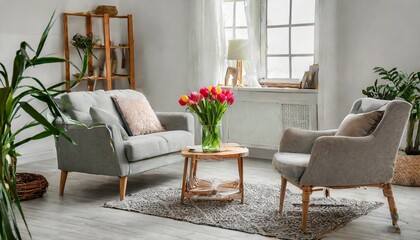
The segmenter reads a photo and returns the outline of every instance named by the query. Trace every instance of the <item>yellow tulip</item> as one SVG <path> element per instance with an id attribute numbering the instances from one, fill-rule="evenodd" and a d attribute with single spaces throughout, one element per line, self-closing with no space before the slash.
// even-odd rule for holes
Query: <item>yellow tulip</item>
<path id="1" fill-rule="evenodd" d="M 220 94 L 222 91 L 223 90 L 219 87 L 217 87 L 216 90 L 217 94 Z"/>
<path id="2" fill-rule="evenodd" d="M 189 98 L 187 97 L 189 96 L 183 95 L 181 97 L 182 101 L 183 101 L 187 103 Z"/>
<path id="3" fill-rule="evenodd" d="M 208 89 L 210 93 L 212 89 L 212 86 L 209 86 Z"/>

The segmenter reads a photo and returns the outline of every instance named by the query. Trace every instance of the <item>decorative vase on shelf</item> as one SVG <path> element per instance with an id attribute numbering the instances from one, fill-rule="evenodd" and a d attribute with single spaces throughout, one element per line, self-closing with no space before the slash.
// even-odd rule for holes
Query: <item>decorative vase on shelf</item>
<path id="1" fill-rule="evenodd" d="M 201 125 L 202 149 L 203 152 L 217 152 L 222 150 L 221 147 L 222 143 L 221 136 L 222 124 L 217 124 L 219 125 Z"/>

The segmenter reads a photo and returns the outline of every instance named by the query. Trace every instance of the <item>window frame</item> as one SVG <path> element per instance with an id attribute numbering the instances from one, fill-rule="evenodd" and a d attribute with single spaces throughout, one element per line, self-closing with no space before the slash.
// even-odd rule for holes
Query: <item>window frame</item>
<path id="1" fill-rule="evenodd" d="M 292 57 L 313 57 L 313 63 L 315 63 L 316 55 L 316 17 L 317 1 L 315 1 L 314 23 L 306 23 L 292 24 L 293 0 L 289 0 L 289 24 L 275 25 L 268 26 L 267 22 L 268 12 L 268 0 L 260 0 L 261 7 L 260 8 L 260 46 L 261 66 L 263 69 L 263 75 L 260 79 L 260 84 L 265 86 L 280 87 L 291 87 L 295 84 L 300 82 L 301 78 L 292 78 Z M 314 52 L 311 54 L 292 54 L 291 45 L 292 47 L 292 35 L 291 37 L 292 28 L 297 27 L 304 27 L 307 26 L 314 26 Z M 268 54 L 267 51 L 268 46 L 267 43 L 267 28 L 288 28 L 289 36 L 288 35 L 289 45 L 289 49 L 288 54 Z M 268 78 L 268 73 L 267 58 L 270 57 L 288 57 L 289 63 L 289 78 Z"/>

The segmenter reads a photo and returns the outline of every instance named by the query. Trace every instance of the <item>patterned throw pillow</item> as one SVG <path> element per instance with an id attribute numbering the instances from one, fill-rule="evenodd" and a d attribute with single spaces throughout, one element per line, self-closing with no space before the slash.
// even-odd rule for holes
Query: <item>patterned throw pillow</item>
<path id="1" fill-rule="evenodd" d="M 350 114 L 346 116 L 340 125 L 336 133 L 336 136 L 340 136 L 359 137 L 370 135 L 374 131 L 381 120 L 383 115 L 384 111 L 374 111 L 370 112 L 357 114 Z"/>
<path id="2" fill-rule="evenodd" d="M 139 97 L 127 97 L 111 96 L 126 126 L 129 135 L 134 136 L 148 134 L 152 133 L 165 131 L 160 122 L 146 98 L 138 96 Z"/>

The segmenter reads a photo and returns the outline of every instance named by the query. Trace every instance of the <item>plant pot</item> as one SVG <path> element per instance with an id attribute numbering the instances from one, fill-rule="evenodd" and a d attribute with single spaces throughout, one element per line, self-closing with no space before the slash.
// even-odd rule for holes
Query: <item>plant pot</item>
<path id="1" fill-rule="evenodd" d="M 45 193 L 48 186 L 48 182 L 44 176 L 38 174 L 28 173 L 16 173 L 16 190 L 20 201 L 30 200 L 33 199 L 37 198 L 42 197 L 44 193 Z"/>
<path id="2" fill-rule="evenodd" d="M 420 186 L 420 155 L 402 155 L 398 154 L 395 162 L 394 173 L 392 181 L 393 184 L 401 185 L 406 186 Z"/>

